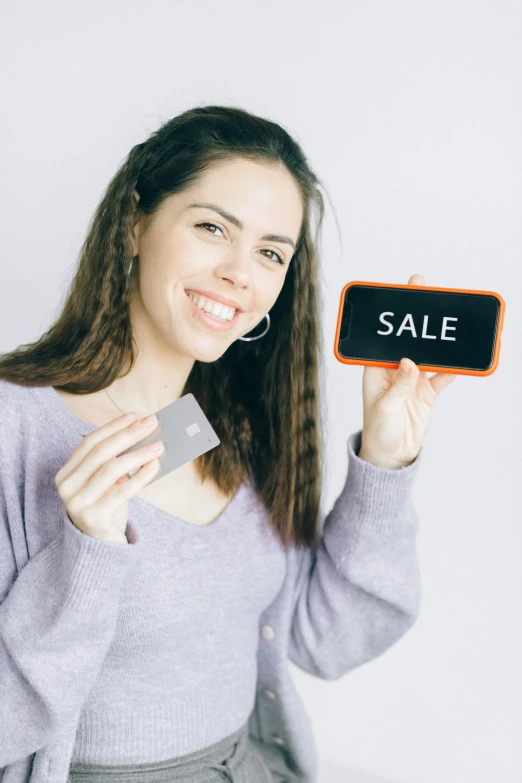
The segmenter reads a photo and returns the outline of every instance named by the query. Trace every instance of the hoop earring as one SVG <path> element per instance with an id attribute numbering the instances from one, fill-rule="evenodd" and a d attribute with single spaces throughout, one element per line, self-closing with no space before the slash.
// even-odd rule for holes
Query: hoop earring
<path id="1" fill-rule="evenodd" d="M 260 335 L 253 337 L 240 337 L 238 338 L 239 340 L 248 341 L 256 340 L 262 337 L 266 334 L 270 327 L 270 317 L 268 313 L 264 316 L 267 320 L 267 325 L 265 331 L 260 334 Z"/>

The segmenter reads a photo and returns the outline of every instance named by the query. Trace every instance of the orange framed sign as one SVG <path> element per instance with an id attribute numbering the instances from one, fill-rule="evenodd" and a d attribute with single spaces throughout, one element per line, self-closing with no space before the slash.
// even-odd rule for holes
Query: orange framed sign
<path id="1" fill-rule="evenodd" d="M 340 363 L 398 368 L 401 358 L 406 357 L 413 361 L 421 371 L 450 373 L 481 376 L 491 375 L 498 367 L 506 301 L 495 291 L 356 281 L 350 281 L 343 287 L 340 298 L 334 346 L 334 354 Z"/>

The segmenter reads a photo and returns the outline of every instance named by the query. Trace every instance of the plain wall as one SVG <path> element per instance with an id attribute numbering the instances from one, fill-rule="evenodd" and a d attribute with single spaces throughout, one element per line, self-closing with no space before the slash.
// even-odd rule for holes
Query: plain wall
<path id="1" fill-rule="evenodd" d="M 362 426 L 362 366 L 341 365 L 334 357 L 333 345 L 340 291 L 350 279 L 405 284 L 414 272 L 424 275 L 426 285 L 496 291 L 504 297 L 507 309 L 498 371 L 487 377 L 459 376 L 436 402 L 424 441 L 424 463 L 415 482 L 412 500 L 420 518 L 419 553 L 423 583 L 422 615 L 408 635 L 384 655 L 333 682 L 319 681 L 291 664 L 292 674 L 314 726 L 320 758 L 403 783 L 519 783 L 522 778 L 521 636 L 522 548 L 520 486 L 522 478 L 521 372 L 522 198 L 522 5 L 518 2 L 298 2 L 113 0 L 69 2 L 4 1 L 0 8 L 0 64 L 3 121 L 0 128 L 2 243 L 0 302 L 0 352 L 37 339 L 56 317 L 91 218 L 107 184 L 129 151 L 170 117 L 196 105 L 215 103 L 239 106 L 283 124 L 301 144 L 328 193 L 323 249 L 324 323 L 327 375 L 324 382 L 329 432 L 324 507 L 330 509 L 346 478 L 348 435 Z"/>

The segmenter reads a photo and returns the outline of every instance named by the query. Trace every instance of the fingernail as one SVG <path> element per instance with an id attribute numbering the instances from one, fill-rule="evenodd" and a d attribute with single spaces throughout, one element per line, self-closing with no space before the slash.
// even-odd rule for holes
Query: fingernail
<path id="1" fill-rule="evenodd" d="M 158 441 L 153 443 L 148 446 L 148 450 L 152 452 L 157 452 L 163 450 L 164 446 L 164 445 L 162 441 Z"/>

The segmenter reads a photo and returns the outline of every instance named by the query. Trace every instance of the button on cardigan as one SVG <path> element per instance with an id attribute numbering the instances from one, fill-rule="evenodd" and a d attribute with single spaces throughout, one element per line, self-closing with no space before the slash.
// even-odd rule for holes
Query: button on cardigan
<path id="1" fill-rule="evenodd" d="M 416 552 L 417 516 L 409 496 L 423 453 L 408 467 L 397 470 L 379 468 L 358 458 L 361 430 L 347 437 L 348 473 L 342 489 L 329 513 L 318 521 L 320 534 L 313 548 L 303 549 L 291 544 L 285 552 L 268 523 L 267 511 L 246 482 L 215 522 L 203 528 L 178 519 L 136 497 L 130 499 L 126 546 L 85 535 L 70 521 L 53 479 L 83 437 L 96 428 L 74 416 L 53 387 L 25 387 L 0 380 L 0 767 L 2 783 L 66 783 L 72 758 L 100 758 L 106 763 L 132 763 L 132 752 L 142 759 L 161 760 L 170 742 L 178 749 L 216 741 L 248 720 L 250 734 L 273 752 L 275 747 L 303 783 L 317 783 L 317 754 L 310 721 L 290 677 L 288 661 L 318 678 L 332 681 L 383 653 L 409 630 L 419 613 L 420 583 Z M 185 556 L 184 580 L 201 557 L 208 567 L 206 576 L 184 591 L 174 566 L 180 552 Z M 242 663 L 241 688 L 232 700 L 221 699 L 219 677 L 238 677 L 234 659 Z M 199 636 L 199 622 L 207 623 L 216 663 Z M 209 560 L 210 541 L 215 549 L 215 561 Z M 133 708 L 134 699 L 142 699 L 140 712 Z M 127 676 L 129 672 L 140 675 L 139 684 Z M 198 676 L 203 686 L 196 699 Z M 176 597 L 180 611 L 171 611 Z M 194 664 L 189 651 L 198 650 Z"/>

